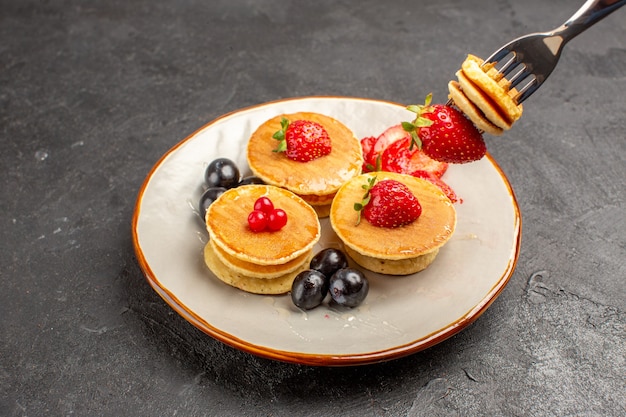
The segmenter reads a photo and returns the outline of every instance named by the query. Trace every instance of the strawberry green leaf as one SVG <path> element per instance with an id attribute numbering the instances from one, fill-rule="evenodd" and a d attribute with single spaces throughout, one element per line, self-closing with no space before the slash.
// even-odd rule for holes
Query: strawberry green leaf
<path id="1" fill-rule="evenodd" d="M 410 105 L 406 107 L 406 109 L 416 114 L 415 119 L 411 122 L 402 122 L 403 129 L 411 134 L 411 142 L 409 148 L 411 150 L 416 147 L 421 150 L 422 142 L 419 136 L 419 128 L 426 127 L 433 125 L 433 121 L 421 115 L 432 112 L 434 108 L 430 106 L 432 99 L 432 93 L 430 93 L 426 96 L 423 106 L 422 104 L 414 105 Z"/>
<path id="2" fill-rule="evenodd" d="M 283 116 L 281 119 L 281 129 L 275 132 L 272 137 L 279 141 L 278 145 L 272 152 L 285 152 L 287 149 L 287 145 L 285 139 L 285 133 L 289 124 L 289 120 Z"/>
<path id="3" fill-rule="evenodd" d="M 424 117 L 422 117 L 420 116 L 414 120 L 413 125 L 416 128 L 423 127 L 427 127 L 432 125 L 433 123 L 433 121 Z"/>
<path id="4" fill-rule="evenodd" d="M 375 171 L 378 172 L 382 170 L 382 155 L 379 153 L 376 158 L 376 162 Z"/>
<path id="5" fill-rule="evenodd" d="M 417 149 L 421 149 L 422 147 L 422 142 L 418 135 L 416 131 L 412 131 L 414 132 L 411 132 L 411 140 L 409 148 L 409 150 L 411 150 L 415 147 L 417 147 Z"/>
<path id="6" fill-rule="evenodd" d="M 362 198 L 361 202 L 354 203 L 354 209 L 358 214 L 356 223 L 357 227 L 360 223 L 362 211 L 369 202 L 371 197 L 369 192 L 376 182 L 377 176 L 373 176 L 367 180 L 367 184 L 363 184 L 361 187 L 366 191 Z"/>
<path id="7" fill-rule="evenodd" d="M 421 111 L 421 105 L 409 105 L 405 108 L 410 111 L 414 113 L 417 113 Z"/>
<path id="8" fill-rule="evenodd" d="M 286 141 L 285 140 L 281 140 L 278 145 L 276 149 L 273 150 L 273 152 L 285 152 L 287 149 Z"/>
<path id="9" fill-rule="evenodd" d="M 425 107 L 430 106 L 430 105 L 432 101 L 432 93 L 430 93 L 426 96 L 425 103 L 424 105 L 427 106 Z"/>
<path id="10" fill-rule="evenodd" d="M 375 165 L 370 164 L 366 164 L 366 169 L 367 167 L 368 172 L 377 172 L 382 171 L 382 155 L 380 152 L 376 157 L 375 161 Z"/>
<path id="11" fill-rule="evenodd" d="M 401 124 L 403 129 L 408 132 L 412 132 L 415 131 L 416 127 L 413 123 L 409 122 L 402 122 Z"/>

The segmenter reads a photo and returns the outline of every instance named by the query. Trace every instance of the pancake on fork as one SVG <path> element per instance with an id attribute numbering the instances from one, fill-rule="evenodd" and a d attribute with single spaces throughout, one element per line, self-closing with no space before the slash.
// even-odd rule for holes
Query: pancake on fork
<path id="1" fill-rule="evenodd" d="M 392 275 L 406 275 L 418 272 L 429 266 L 435 259 L 440 248 L 451 238 L 456 226 L 456 211 L 452 203 L 439 188 L 426 180 L 408 175 L 388 172 L 376 172 L 361 175 L 350 180 L 339 189 L 331 207 L 330 222 L 333 229 L 344 244 L 347 254 L 359 265 L 374 272 Z M 358 214 L 353 205 L 363 199 L 363 187 L 374 175 L 379 182 L 388 179 L 397 180 L 407 186 L 419 202 L 422 208 L 421 215 L 412 223 L 394 228 L 376 227 L 363 218 L 357 225 Z"/>
<path id="2" fill-rule="evenodd" d="M 360 174 L 363 160 L 360 142 L 349 128 L 331 117 L 316 113 L 306 112 L 279 115 L 261 124 L 251 136 L 247 146 L 247 160 L 253 174 L 262 179 L 265 183 L 284 188 L 298 195 L 315 209 L 319 217 L 324 217 L 328 215 L 333 197 L 340 186 L 351 178 Z M 283 117 L 292 122 L 298 120 L 308 120 L 318 123 L 327 131 L 330 138 L 332 148 L 330 154 L 318 158 L 308 162 L 300 162 L 289 159 L 282 153 L 274 152 L 278 142 L 272 136 L 281 129 L 281 121 Z"/>
<path id="3" fill-rule="evenodd" d="M 313 252 L 313 247 L 320 237 L 321 229 L 317 214 L 309 204 L 288 190 L 269 185 L 246 185 L 227 190 L 209 206 L 205 219 L 210 241 L 205 247 L 204 252 L 205 263 L 218 278 L 228 284 L 249 292 L 265 294 L 280 294 L 288 292 L 295 277 L 300 271 L 307 268 Z M 256 200 L 263 196 L 268 197 L 276 208 L 281 208 L 287 213 L 288 219 L 287 224 L 278 231 L 270 231 L 254 232 L 249 228 L 247 220 L 249 213 L 253 210 Z"/>
<path id="4" fill-rule="evenodd" d="M 477 128 L 487 133 L 494 135 L 500 135 L 503 133 L 503 129 L 493 124 L 477 106 L 464 94 L 464 90 L 462 90 L 460 85 L 457 81 L 451 80 L 448 85 L 449 91 L 449 97 L 453 100 L 455 105 L 472 121 Z"/>
<path id="5" fill-rule="evenodd" d="M 457 107 L 466 114 L 478 128 L 488 133 L 496 135 L 510 129 L 515 121 L 521 117 L 523 110 L 523 106 L 516 103 L 515 98 L 517 91 L 510 88 L 509 82 L 491 65 L 483 65 L 483 60 L 471 54 L 463 62 L 460 69 L 456 74 L 458 82 L 453 81 L 448 84 L 449 96 Z"/>

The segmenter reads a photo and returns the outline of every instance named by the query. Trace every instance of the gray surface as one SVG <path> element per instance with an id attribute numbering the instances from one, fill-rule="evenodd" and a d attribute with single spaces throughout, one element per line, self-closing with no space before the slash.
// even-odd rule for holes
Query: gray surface
<path id="1" fill-rule="evenodd" d="M 136 193 L 152 165 L 170 147 L 216 116 L 246 106 L 290 96 L 344 95 L 413 103 L 432 91 L 436 100 L 445 100 L 446 86 L 468 51 L 483 57 L 514 36 L 558 26 L 580 5 L 578 1 L 334 1 L 296 2 L 278 1 L 60 1 L 0 0 L 0 176 L 2 193 L 0 238 L 0 415 L 207 416 L 420 416 L 424 415 L 615 416 L 626 414 L 625 378 L 626 174 L 626 9 L 620 10 L 568 44 L 559 66 L 541 90 L 527 102 L 523 119 L 503 138 L 488 137 L 488 147 L 514 186 L 523 217 L 523 243 L 517 269 L 506 289 L 486 313 L 465 331 L 426 351 L 389 363 L 353 368 L 327 369 L 277 363 L 242 353 L 209 338 L 178 316 L 146 283 L 136 263 L 129 234 Z"/>

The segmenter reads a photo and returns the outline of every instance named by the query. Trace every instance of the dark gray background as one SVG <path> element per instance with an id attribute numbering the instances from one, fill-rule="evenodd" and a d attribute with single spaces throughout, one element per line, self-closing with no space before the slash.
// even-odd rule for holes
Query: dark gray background
<path id="1" fill-rule="evenodd" d="M 432 91 L 437 101 L 445 101 L 447 84 L 468 52 L 484 57 L 513 37 L 558 26 L 577 9 L 583 0 L 478 1 L 410 1 L 150 0 L 67 1 L 0 0 L 0 178 L 2 191 L 0 238 L 0 416 L 76 415 L 89 416 L 437 416 L 460 415 L 554 416 L 616 416 L 626 414 L 625 386 L 626 168 L 626 7 L 570 42 L 550 80 L 526 103 L 524 117 L 503 137 L 487 137 L 488 147 L 514 186 L 523 217 L 523 242 L 517 269 L 506 289 L 486 313 L 462 333 L 426 351 L 392 362 L 354 368 L 327 369 L 277 363 L 242 353 L 209 338 L 178 316 L 147 284 L 136 263 L 129 233 L 137 190 L 155 161 L 174 144 L 217 116 L 242 107 L 286 97 L 313 95 L 346 95 L 413 104 Z"/>

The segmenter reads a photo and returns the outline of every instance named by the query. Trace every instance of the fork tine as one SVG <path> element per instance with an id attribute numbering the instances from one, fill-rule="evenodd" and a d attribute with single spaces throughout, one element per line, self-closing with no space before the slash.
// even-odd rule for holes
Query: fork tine
<path id="1" fill-rule="evenodd" d="M 507 78 L 510 84 L 510 89 L 515 87 L 524 80 L 528 76 L 532 74 L 526 64 L 521 63 L 513 68 L 517 70 L 512 76 Z"/>
<path id="2" fill-rule="evenodd" d="M 554 69 L 559 59 L 561 51 L 566 43 L 605 17 L 619 8 L 626 5 L 626 0 L 587 0 L 564 24 L 549 32 L 531 33 L 513 40 L 504 45 L 485 60 L 483 65 L 490 64 L 499 71 L 499 75 L 495 77 L 498 82 L 503 78 L 508 81 L 511 88 L 521 85 L 516 96 L 517 102 L 521 103 L 534 93 L 544 82 Z"/>
<path id="3" fill-rule="evenodd" d="M 501 60 L 497 62 L 495 67 L 501 75 L 506 77 L 516 66 L 515 64 L 518 62 L 518 56 L 515 52 L 511 52 L 501 59 Z"/>
<path id="4" fill-rule="evenodd" d="M 541 84 L 534 75 L 530 75 L 532 79 L 527 82 L 522 88 L 518 90 L 518 93 L 515 99 L 518 104 L 520 104 L 533 94 L 537 90 Z"/>
<path id="5" fill-rule="evenodd" d="M 484 61 L 484 64 L 489 63 L 495 63 L 499 62 L 504 58 L 511 53 L 513 52 L 509 50 L 508 45 L 506 45 L 495 52 L 489 57 Z"/>

